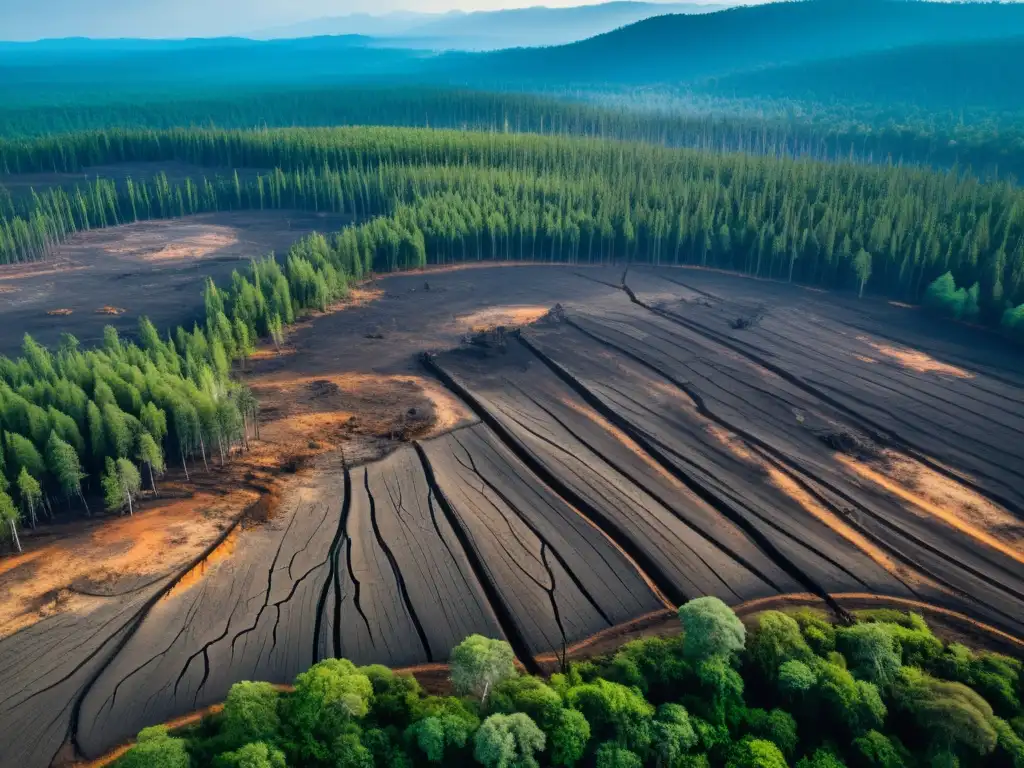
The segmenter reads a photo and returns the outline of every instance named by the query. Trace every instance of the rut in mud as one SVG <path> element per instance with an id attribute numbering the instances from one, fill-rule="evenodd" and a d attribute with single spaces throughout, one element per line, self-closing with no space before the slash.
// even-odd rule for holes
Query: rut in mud
<path id="1" fill-rule="evenodd" d="M 922 366 L 920 357 L 881 354 L 878 345 L 910 350 L 924 341 L 913 329 L 888 321 L 883 328 L 860 310 L 791 289 L 701 273 L 590 271 L 582 278 L 558 273 L 543 296 L 564 307 L 496 343 L 467 345 L 424 357 L 425 366 L 470 414 L 441 435 L 429 432 L 377 461 L 350 467 L 339 452 L 322 455 L 312 472 L 298 478 L 272 519 L 236 538 L 231 552 L 157 601 L 166 584 L 109 601 L 82 626 L 58 617 L 0 641 L 6 679 L 0 721 L 16 725 L 1 736 L 25 766 L 47 765 L 69 732 L 81 753 L 94 757 L 148 726 L 221 701 L 232 683 L 246 678 L 285 683 L 319 659 L 334 656 L 398 667 L 445 661 L 450 648 L 472 632 L 507 639 L 528 670 L 562 657 L 580 642 L 704 594 L 737 605 L 779 600 L 793 593 L 814 595 L 844 617 L 849 595 L 874 595 L 970 617 L 1010 636 L 1024 636 L 1024 579 L 1017 556 L 1024 475 L 1024 373 L 974 344 L 926 350 L 942 364 Z M 449 307 L 408 292 L 400 301 L 443 317 L 473 314 L 453 281 Z M 354 310 L 349 320 L 362 340 L 366 327 L 399 327 L 371 307 Z M 531 306 L 528 286 L 512 286 L 517 307 Z M 729 320 L 756 313 L 759 322 L 737 330 Z M 514 270 L 493 270 L 495 285 L 512 283 Z M 349 339 L 327 331 L 340 349 Z M 440 292 L 447 274 L 430 278 Z"/>

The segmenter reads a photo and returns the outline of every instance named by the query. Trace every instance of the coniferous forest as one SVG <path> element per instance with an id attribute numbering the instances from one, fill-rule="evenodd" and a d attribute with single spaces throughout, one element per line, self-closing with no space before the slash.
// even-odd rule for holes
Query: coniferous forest
<path id="1" fill-rule="evenodd" d="M 478 53 L 421 50 L 400 41 L 347 36 L 281 40 L 62 40 L 0 44 L 0 273 L 35 275 L 91 231 L 215 214 L 301 211 L 336 215 L 343 228 L 297 236 L 279 253 L 252 253 L 224 280 L 203 279 L 201 318 L 158 326 L 143 316 L 132 334 L 107 326 L 98 345 L 82 344 L 70 323 L 52 348 L 24 333 L 20 354 L 0 359 L 0 537 L 20 553 L 25 533 L 72 519 L 130 515 L 168 479 L 221 468 L 258 440 L 263 413 L 246 377 L 259 345 L 282 351 L 289 325 L 342 307 L 354 288 L 378 276 L 431 267 L 503 263 L 704 268 L 845 295 L 859 306 L 912 305 L 937 340 L 956 327 L 1020 352 L 1024 330 L 1024 108 L 1019 102 L 1024 5 L 808 0 L 714 13 L 657 17 L 571 45 Z M 415 620 L 429 662 L 448 661 L 445 690 L 429 693 L 410 673 L 325 656 L 320 617 L 334 594 L 334 656 L 342 645 L 342 557 L 352 558 L 350 466 L 342 455 L 344 513 L 329 546 L 330 580 L 318 593 L 312 667 L 286 686 L 246 681 L 223 687 L 227 700 L 184 728 L 149 727 L 112 764 L 126 768 L 416 768 L 435 764 L 492 768 L 841 768 L 1024 768 L 1024 670 L 1018 658 L 968 647 L 915 612 L 794 609 L 743 615 L 686 583 L 674 631 L 569 662 L 564 641 L 556 673 L 542 676 L 506 606 L 493 618 L 510 643 L 473 634 L 440 659 Z M 1010 373 L 968 403 L 942 381 L 924 395 L 903 379 L 880 378 L 870 397 L 881 401 L 905 387 L 914 406 L 960 404 L 983 422 L 1018 390 Z M 821 500 L 851 552 L 861 543 L 861 486 L 830 485 L 799 468 L 794 498 Z M 151 600 L 52 689 L 84 670 L 93 678 L 67 697 L 67 741 L 73 748 L 85 695 L 149 615 Z M 557 548 L 528 524 L 550 585 L 523 570 L 525 588 L 545 591 L 563 641 L 573 620 L 556 601 L 556 580 L 571 581 L 610 628 L 617 626 L 566 563 L 552 567 Z M 592 510 L 499 424 L 480 419 L 543 489 L 586 519 Z M 868 463 L 910 446 L 871 430 L 814 434 L 813 445 Z M 795 566 L 754 523 L 735 523 L 782 576 L 734 556 L 780 598 Z M 178 635 L 196 643 L 178 676 L 152 695 L 158 699 L 203 666 L 193 705 L 210 676 L 211 647 L 225 639 L 191 627 L 191 610 Z M 630 528 L 593 515 L 592 526 L 642 575 L 648 556 Z M 618 412 L 527 340 L 521 343 L 602 421 Z M 456 518 L 418 441 L 432 526 L 451 555 L 437 518 Z M 480 543 L 452 527 L 491 605 L 502 603 Z M 352 601 L 376 651 L 395 638 L 390 616 L 373 627 L 359 602 L 361 573 L 348 560 Z M 1017 588 L 1002 560 L 963 566 L 988 594 Z M 382 534 L 367 472 L 369 526 L 410 614 L 409 589 Z M 699 497 L 722 514 L 721 531 L 743 516 L 714 478 Z M 951 557 L 924 523 L 909 534 L 887 517 L 885 524 L 932 557 Z M 624 330 L 586 320 L 571 327 L 607 352 Z M 789 468 L 787 451 L 753 436 L 768 479 Z M 947 480 L 984 489 L 986 480 L 930 460 L 924 448 L 912 456 Z M 832 406 L 839 400 L 794 374 L 785 397 Z M 285 571 L 273 556 L 263 609 L 274 608 L 273 646 L 291 593 L 271 605 L 272 581 Z M 916 561 L 902 562 L 895 576 L 915 599 L 934 594 L 908 576 Z M 664 469 L 673 450 L 652 438 L 635 448 Z M 685 317 L 680 321 L 710 349 L 723 335 Z M 703 419 L 716 414 L 686 383 L 679 384 Z M 661 323 L 681 319 L 638 301 L 623 279 L 622 288 Z M 725 345 L 767 369 L 775 364 L 726 339 Z M 903 425 L 918 417 L 898 402 L 887 415 Z M 786 400 L 781 411 L 802 426 L 809 413 Z M 950 525 L 973 535 L 985 510 Z M 1019 541 L 1007 526 L 978 545 Z M 259 630 L 262 608 L 252 626 L 229 638 L 232 665 L 236 639 Z M 651 368 L 657 365 L 627 350 L 620 360 Z M 726 376 L 733 353 L 706 365 Z M 1010 419 L 991 440 L 1022 434 Z M 153 659 L 133 668 L 111 693 L 148 668 Z M 962 606 L 977 598 L 943 583 Z M 1011 455 L 997 469 L 1020 478 Z M 834 411 L 854 420 L 858 404 Z M 640 430 L 615 438 L 629 447 Z"/>

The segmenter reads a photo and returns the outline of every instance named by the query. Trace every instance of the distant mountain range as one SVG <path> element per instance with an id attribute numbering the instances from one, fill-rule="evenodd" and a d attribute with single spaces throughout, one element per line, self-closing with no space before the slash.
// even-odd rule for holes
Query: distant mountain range
<path id="1" fill-rule="evenodd" d="M 626 85 L 692 82 L 705 78 L 769 66 L 825 60 L 918 45 L 976 41 L 1024 34 L 1024 3 L 976 3 L 908 2 L 904 0 L 806 0 L 735 8 L 711 14 L 659 16 L 572 44 L 541 49 L 510 50 L 479 54 L 449 54 L 433 64 L 444 67 L 453 78 L 476 84 L 496 84 Z"/>
<path id="2" fill-rule="evenodd" d="M 564 8 L 536 7 L 466 13 L 424 14 L 405 12 L 376 16 L 361 14 L 321 18 L 253 33 L 251 37 L 258 39 L 291 38 L 325 35 L 363 35 L 375 37 L 378 45 L 445 50 L 485 51 L 506 48 L 561 45 L 589 38 L 651 17 L 668 14 L 692 14 L 713 12 L 732 6 L 733 2 L 705 3 L 663 3 L 620 1 Z"/>
<path id="3" fill-rule="evenodd" d="M 658 15 L 569 45 L 476 52 L 437 51 L 437 47 L 413 42 L 440 39 L 445 35 L 481 42 L 499 26 L 511 37 L 523 36 L 534 24 L 538 34 L 560 34 L 558 18 L 592 19 L 607 25 L 618 14 L 673 7 L 638 3 L 614 3 L 559 11 L 539 8 L 491 13 L 390 18 L 420 37 L 385 37 L 357 34 L 260 41 L 238 38 L 167 41 L 117 40 L 69 40 L 0 44 L 0 101 L 9 106 L 60 105 L 116 99 L 123 101 L 204 98 L 213 93 L 323 87 L 338 84 L 450 87 L 571 94 L 597 91 L 671 88 L 719 97 L 792 99 L 817 102 L 901 102 L 949 108 L 966 105 L 1024 110 L 1024 3 L 956 3 L 897 0 L 807 0 L 740 7 L 711 13 Z"/>

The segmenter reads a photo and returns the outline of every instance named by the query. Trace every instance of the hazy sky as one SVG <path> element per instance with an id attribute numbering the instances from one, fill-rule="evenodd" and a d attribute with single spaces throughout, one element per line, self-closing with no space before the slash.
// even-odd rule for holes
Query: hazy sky
<path id="1" fill-rule="evenodd" d="M 85 36 L 110 37 L 114 36 L 171 37 L 241 34 L 259 29 L 318 17 L 362 13 L 380 14 L 398 10 L 441 12 L 454 9 L 469 10 L 488 10 L 536 5 L 565 6 L 588 4 L 588 0 L 0 0 L 0 40 L 23 40 L 47 37 Z M 688 0 L 699 3 L 713 0 Z M 747 3 L 765 0 L 742 0 Z"/>
<path id="2" fill-rule="evenodd" d="M 442 12 L 455 9 L 470 11 L 542 5 L 562 7 L 600 2 L 602 0 L 0 0 L 0 40 L 31 40 L 43 37 L 169 37 L 243 35 L 260 30 L 324 16 L 339 16 L 354 13 L 383 14 L 394 11 Z M 719 0 L 726 4 L 755 4 L 769 0 Z M 678 0 L 704 4 L 715 0 Z"/>

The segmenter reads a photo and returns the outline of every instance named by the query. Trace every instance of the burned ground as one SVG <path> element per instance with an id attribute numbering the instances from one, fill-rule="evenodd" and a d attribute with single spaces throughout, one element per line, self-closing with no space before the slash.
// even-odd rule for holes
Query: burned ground
<path id="1" fill-rule="evenodd" d="M 323 447 L 310 469 L 295 476 L 269 520 L 240 531 L 230 550 L 172 589 L 170 577 L 84 609 L 72 638 L 69 614 L 48 618 L 0 641 L 6 699 L 0 703 L 3 742 L 15 745 L 21 765 L 45 765 L 68 733 L 82 754 L 96 756 L 141 729 L 222 700 L 237 679 L 286 683 L 318 658 L 336 656 L 403 667 L 445 661 L 451 646 L 473 631 L 509 640 L 524 666 L 551 668 L 588 638 L 624 637 L 647 621 L 660 633 L 668 608 L 707 593 L 736 606 L 770 605 L 789 599 L 820 600 L 840 614 L 876 599 L 956 617 L 958 631 L 983 624 L 1009 644 L 1024 635 L 1024 568 L 1022 508 L 1024 370 L 997 338 L 956 326 L 937 340 L 914 310 L 693 270 L 628 271 L 587 270 L 547 267 L 485 268 L 390 277 L 366 288 L 374 298 L 300 325 L 281 354 L 259 356 L 246 374 L 267 409 L 266 440 L 285 443 L 309 428 Z M 62 667 L 39 678 L 21 660 L 56 653 Z M 519 331 L 493 332 L 493 325 L 531 321 Z"/>
<path id="2" fill-rule="evenodd" d="M 30 264 L 0 267 L 0 354 L 17 354 L 25 332 L 47 345 L 56 345 L 62 332 L 70 331 L 86 345 L 99 343 L 104 325 L 112 325 L 122 333 L 135 334 L 140 316 L 147 316 L 161 329 L 190 323 L 203 314 L 203 286 L 208 276 L 221 283 L 229 279 L 232 271 L 244 269 L 247 260 L 286 250 L 296 239 L 314 230 L 329 231 L 339 228 L 343 218 L 296 212 L 267 211 L 256 213 L 223 213 L 141 223 L 81 233 L 57 248 L 51 258 Z"/>

